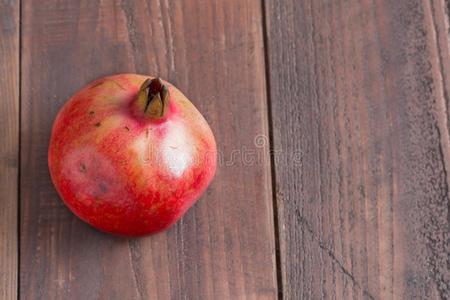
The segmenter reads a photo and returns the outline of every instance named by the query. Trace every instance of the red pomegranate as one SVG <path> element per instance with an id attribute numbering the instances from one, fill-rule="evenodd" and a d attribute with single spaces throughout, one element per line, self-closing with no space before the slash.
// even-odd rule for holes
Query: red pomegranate
<path id="1" fill-rule="evenodd" d="M 133 74 L 122 74 L 96 80 L 75 94 L 59 112 L 54 123 L 49 147 L 48 160 L 51 178 L 60 196 L 73 213 L 91 225 L 105 232 L 131 237 L 151 234 L 167 228 L 176 222 L 198 198 L 204 192 L 214 175 L 216 167 L 216 144 L 211 130 L 204 118 L 187 98 L 174 86 L 158 78 Z"/>

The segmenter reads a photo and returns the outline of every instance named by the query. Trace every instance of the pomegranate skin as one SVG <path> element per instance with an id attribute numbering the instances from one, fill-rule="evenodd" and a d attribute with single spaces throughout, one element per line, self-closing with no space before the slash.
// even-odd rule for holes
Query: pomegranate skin
<path id="1" fill-rule="evenodd" d="M 216 167 L 216 143 L 210 127 L 195 107 L 179 90 L 169 83 L 163 81 L 168 88 L 170 100 L 166 115 L 160 119 L 149 119 L 134 106 L 141 84 L 147 79 L 153 77 L 134 74 L 121 74 L 96 80 L 77 92 L 60 110 L 53 125 L 48 154 L 48 161 L 51 178 L 61 198 L 74 214 L 86 222 L 104 232 L 130 237 L 144 236 L 166 229 L 175 223 L 194 203 L 205 190 L 213 178 Z"/>

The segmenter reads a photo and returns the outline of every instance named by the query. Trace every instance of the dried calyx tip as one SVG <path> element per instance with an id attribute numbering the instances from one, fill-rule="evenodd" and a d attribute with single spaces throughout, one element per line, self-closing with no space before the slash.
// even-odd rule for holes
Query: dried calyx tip
<path id="1" fill-rule="evenodd" d="M 139 109 L 143 112 L 146 117 L 150 119 L 159 119 L 164 117 L 167 113 L 169 106 L 169 91 L 167 85 L 164 84 L 161 79 L 157 77 L 153 79 L 148 78 L 141 86 L 137 96 L 137 101 Z"/>

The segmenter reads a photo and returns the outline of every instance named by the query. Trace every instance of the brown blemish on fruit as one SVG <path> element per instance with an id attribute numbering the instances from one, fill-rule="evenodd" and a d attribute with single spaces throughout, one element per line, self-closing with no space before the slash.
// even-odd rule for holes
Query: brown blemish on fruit
<path id="1" fill-rule="evenodd" d="M 149 134 L 149 130 L 147 127 L 146 132 L 146 137 L 148 140 Z"/>
<path id="2" fill-rule="evenodd" d="M 127 90 L 124 87 L 115 81 L 113 80 L 105 80 L 103 81 L 102 81 L 92 85 L 89 89 L 92 89 L 101 85 L 107 82 L 111 82 L 118 86 L 120 89 L 125 90 Z"/>
<path id="3" fill-rule="evenodd" d="M 123 90 L 126 90 L 124 87 L 115 81 L 113 80 L 109 80 L 112 82 L 117 85 L 117 86 Z"/>
<path id="4" fill-rule="evenodd" d="M 128 131 L 130 131 L 129 127 L 127 126 L 123 127 Z"/>
<path id="5" fill-rule="evenodd" d="M 105 81 L 100 81 L 102 82 L 99 82 L 91 86 L 90 89 L 92 89 L 103 84 L 104 82 Z"/>
<path id="6" fill-rule="evenodd" d="M 89 114 L 90 116 L 94 115 L 95 112 L 94 111 L 90 111 Z"/>
<path id="7" fill-rule="evenodd" d="M 156 213 L 157 212 L 157 208 L 156 207 L 152 207 L 143 212 L 144 213 L 143 216 L 147 215 L 151 215 Z"/>
<path id="8" fill-rule="evenodd" d="M 123 164 L 127 162 L 127 160 L 122 160 L 124 161 L 119 161 L 119 164 Z"/>
<path id="9" fill-rule="evenodd" d="M 99 186 L 100 190 L 104 193 L 105 193 L 109 190 L 108 189 L 104 184 L 103 182 L 100 182 L 98 186 Z"/>
<path id="10" fill-rule="evenodd" d="M 121 89 L 125 91 L 127 90 L 119 83 L 113 80 L 109 79 L 108 80 L 104 80 L 96 83 L 97 84 L 94 84 L 90 87 L 88 88 L 91 89 L 95 88 L 101 85 L 106 83 L 107 82 L 111 82 L 118 86 Z"/>
<path id="11" fill-rule="evenodd" d="M 94 126 L 99 127 L 101 126 L 101 123 L 99 122 L 95 124 L 94 125 Z"/>
<path id="12" fill-rule="evenodd" d="M 81 173 L 85 173 L 86 171 L 86 167 L 84 163 L 81 163 L 80 166 L 79 170 Z"/>

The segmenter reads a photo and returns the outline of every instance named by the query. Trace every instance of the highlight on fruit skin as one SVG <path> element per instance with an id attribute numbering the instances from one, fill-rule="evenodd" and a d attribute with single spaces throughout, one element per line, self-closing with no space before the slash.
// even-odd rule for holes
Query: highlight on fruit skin
<path id="1" fill-rule="evenodd" d="M 204 191 L 212 180 L 216 169 L 216 144 L 212 131 L 204 118 L 194 106 L 176 87 L 159 78 L 134 74 L 120 74 L 99 79 L 89 84 L 76 93 L 60 110 L 53 125 L 48 154 L 48 161 L 51 178 L 61 198 L 73 213 L 86 222 L 103 231 L 114 234 L 131 237 L 148 235 L 166 229 L 175 223 L 195 202 Z"/>

